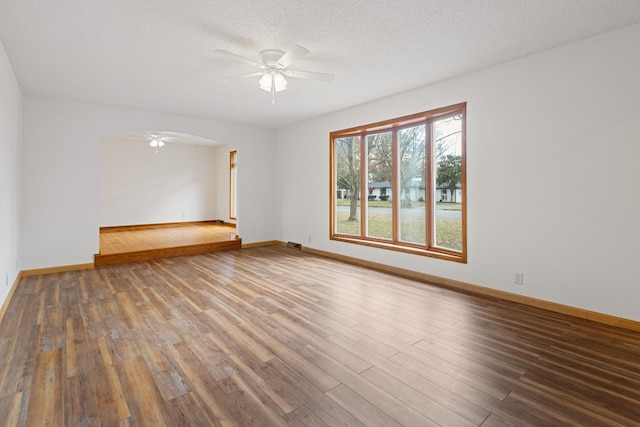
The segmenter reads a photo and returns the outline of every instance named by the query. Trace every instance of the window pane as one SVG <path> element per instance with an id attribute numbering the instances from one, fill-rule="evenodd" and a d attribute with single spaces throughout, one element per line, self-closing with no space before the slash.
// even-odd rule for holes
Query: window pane
<path id="1" fill-rule="evenodd" d="M 400 182 L 401 196 L 399 208 L 399 235 L 402 242 L 426 245 L 426 215 L 425 170 L 426 136 L 425 132 L 426 126 L 422 125 L 401 129 L 398 133 L 398 149 L 400 173 Z"/>
<path id="2" fill-rule="evenodd" d="M 368 164 L 367 162 L 368 191 L 367 204 L 367 231 L 366 235 L 373 238 L 388 239 L 392 239 L 392 227 L 393 225 L 391 203 L 392 179 L 392 136 L 391 132 L 378 133 L 380 134 L 367 135 L 366 140 Z"/>
<path id="3" fill-rule="evenodd" d="M 434 242 L 436 246 L 456 250 L 462 250 L 462 193 L 463 189 L 461 185 L 462 179 L 462 122 L 460 114 L 436 121 L 433 128 L 435 169 L 434 180 L 434 202 L 436 202 L 434 232 Z"/>
<path id="4" fill-rule="evenodd" d="M 334 143 L 336 183 L 336 197 L 335 216 L 336 222 L 335 227 L 336 233 L 343 234 L 360 236 L 360 161 L 361 157 L 360 150 L 360 136 L 340 138 L 335 139 Z"/>

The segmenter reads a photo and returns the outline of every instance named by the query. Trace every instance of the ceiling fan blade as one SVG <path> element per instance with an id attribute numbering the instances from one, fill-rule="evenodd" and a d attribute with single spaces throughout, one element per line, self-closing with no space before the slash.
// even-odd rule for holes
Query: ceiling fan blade
<path id="1" fill-rule="evenodd" d="M 235 76 L 230 77 L 222 79 L 220 80 L 223 81 L 227 81 L 239 79 L 261 76 L 265 72 L 263 71 L 258 71 L 252 73 Z"/>
<path id="2" fill-rule="evenodd" d="M 216 49 L 215 52 L 224 56 L 226 56 L 249 64 L 257 67 L 261 68 L 265 67 L 260 63 L 255 61 L 241 56 L 222 49 Z"/>
<path id="3" fill-rule="evenodd" d="M 156 132 L 136 132 L 138 133 L 133 133 L 127 134 L 127 137 L 134 139 L 142 139 L 146 140 L 163 138 L 164 137 Z"/>
<path id="4" fill-rule="evenodd" d="M 292 64 L 296 60 L 309 54 L 309 51 L 303 47 L 296 44 L 294 44 L 291 48 L 280 57 L 276 62 L 277 65 L 283 68 L 286 68 Z"/>
<path id="5" fill-rule="evenodd" d="M 335 76 L 332 74 L 305 71 L 297 70 L 283 70 L 282 72 L 288 77 L 304 79 L 328 82 L 332 82 Z"/>
<path id="6" fill-rule="evenodd" d="M 155 131 L 154 132 L 148 131 L 142 132 L 130 133 L 125 136 L 135 139 L 141 139 L 150 140 L 154 139 L 161 140 L 167 142 L 178 139 L 178 137 L 174 136 L 170 133 L 159 131 L 161 132 Z"/>

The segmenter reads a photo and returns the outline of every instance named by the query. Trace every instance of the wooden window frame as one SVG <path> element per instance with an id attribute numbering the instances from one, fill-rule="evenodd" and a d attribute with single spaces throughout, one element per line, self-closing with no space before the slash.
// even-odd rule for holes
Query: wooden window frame
<path id="1" fill-rule="evenodd" d="M 375 123 L 332 132 L 330 136 L 330 240 L 352 243 L 464 263 L 467 263 L 467 234 L 466 137 L 466 102 L 437 109 Z M 360 136 L 360 171 L 366 171 L 367 154 L 365 148 L 366 135 L 392 130 L 393 150 L 392 156 L 394 177 L 399 176 L 399 159 L 396 151 L 398 130 L 424 123 L 431 134 L 432 129 L 431 124 L 437 120 L 456 115 L 461 115 L 461 195 L 462 247 L 460 251 L 437 246 L 434 241 L 435 206 L 436 202 L 434 197 L 435 191 L 433 183 L 437 167 L 435 163 L 433 142 L 431 137 L 426 138 L 425 147 L 425 201 L 433 201 L 425 206 L 426 214 L 426 245 L 400 241 L 398 237 L 399 202 L 400 186 L 399 179 L 392 179 L 392 238 L 388 240 L 374 238 L 366 236 L 366 222 L 367 208 L 366 197 L 367 179 L 366 174 L 361 173 L 359 213 L 360 235 L 341 234 L 337 232 L 336 212 L 337 200 L 337 181 L 335 139 L 356 136 Z"/>
<path id="2" fill-rule="evenodd" d="M 237 164 L 237 151 L 235 150 L 230 152 L 230 165 L 229 169 L 230 173 L 229 196 L 229 215 L 230 219 L 235 220 L 237 219 L 236 204 L 236 200 L 237 194 L 236 194 Z"/>

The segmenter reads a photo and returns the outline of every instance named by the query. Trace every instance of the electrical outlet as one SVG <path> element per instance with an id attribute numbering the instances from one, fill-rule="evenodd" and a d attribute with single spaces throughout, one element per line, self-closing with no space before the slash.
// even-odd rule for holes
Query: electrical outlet
<path id="1" fill-rule="evenodd" d="M 9 274 L 6 274 L 6 287 L 8 287 L 9 281 Z"/>
<path id="2" fill-rule="evenodd" d="M 308 242 L 311 242 L 312 240 L 312 239 L 311 235 L 308 235 Z"/>
<path id="3" fill-rule="evenodd" d="M 517 272 L 515 273 L 514 274 L 514 284 L 521 285 L 523 285 L 523 273 L 519 273 Z"/>

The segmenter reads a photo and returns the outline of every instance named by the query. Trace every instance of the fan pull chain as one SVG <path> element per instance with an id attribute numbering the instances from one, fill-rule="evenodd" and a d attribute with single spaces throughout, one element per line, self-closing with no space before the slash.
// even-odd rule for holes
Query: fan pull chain
<path id="1" fill-rule="evenodd" d="M 276 91 L 275 86 L 275 79 L 272 79 L 271 91 L 272 97 L 272 105 L 275 105 L 275 95 Z"/>

